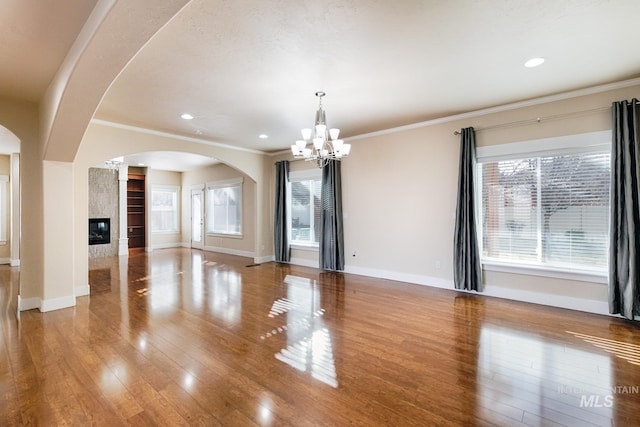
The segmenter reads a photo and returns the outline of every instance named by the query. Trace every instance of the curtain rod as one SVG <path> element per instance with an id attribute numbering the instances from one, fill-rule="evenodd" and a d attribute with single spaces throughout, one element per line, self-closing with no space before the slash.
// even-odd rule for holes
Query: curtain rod
<path id="1" fill-rule="evenodd" d="M 598 112 L 608 110 L 612 107 L 607 106 L 606 107 L 602 107 L 574 112 L 542 117 L 538 117 L 530 119 L 499 124 L 478 129 L 474 129 L 476 132 L 486 130 L 507 127 L 513 127 L 521 125 L 525 125 L 529 124 L 538 123 L 545 121 L 561 119 L 569 117 L 584 115 Z M 455 135 L 459 135 L 462 133 L 457 130 L 452 133 Z"/>

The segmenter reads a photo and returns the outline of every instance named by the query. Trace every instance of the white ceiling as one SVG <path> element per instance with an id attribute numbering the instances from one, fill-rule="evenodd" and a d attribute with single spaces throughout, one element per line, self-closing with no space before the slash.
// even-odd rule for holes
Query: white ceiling
<path id="1" fill-rule="evenodd" d="M 327 92 L 324 104 L 330 126 L 341 128 L 343 138 L 427 120 L 640 76 L 640 58 L 636 46 L 640 36 L 640 0 L 350 0 L 298 1 L 256 0 L 234 1 L 193 0 L 149 42 L 111 86 L 96 114 L 96 118 L 268 152 L 284 150 L 299 137 L 299 128 L 312 126 L 317 102 L 314 93 L 319 90 Z M 69 45 L 95 1 L 69 0 L 54 2 L 4 0 L 0 5 L 0 62 L 11 65 L 0 70 L 0 95 L 38 100 Z M 522 63 L 538 55 L 547 59 L 541 67 L 528 69 Z M 197 118 L 186 122 L 178 116 L 187 111 Z M 263 132 L 270 136 L 265 141 L 257 137 Z"/>

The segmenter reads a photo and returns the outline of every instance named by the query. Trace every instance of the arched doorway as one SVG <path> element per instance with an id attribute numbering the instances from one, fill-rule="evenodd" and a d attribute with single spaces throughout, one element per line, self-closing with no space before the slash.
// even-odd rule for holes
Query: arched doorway
<path id="1" fill-rule="evenodd" d="M 20 142 L 19 138 L 8 129 L 0 124 L 0 263 L 15 266 L 20 265 Z"/>

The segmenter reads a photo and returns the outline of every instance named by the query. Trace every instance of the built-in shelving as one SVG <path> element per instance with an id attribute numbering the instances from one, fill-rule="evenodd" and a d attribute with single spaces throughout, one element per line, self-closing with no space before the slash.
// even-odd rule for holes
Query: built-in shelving
<path id="1" fill-rule="evenodd" d="M 129 173 L 127 184 L 127 226 L 128 242 L 129 248 L 144 248 L 146 231 L 145 224 L 146 201 L 145 186 L 145 175 Z"/>

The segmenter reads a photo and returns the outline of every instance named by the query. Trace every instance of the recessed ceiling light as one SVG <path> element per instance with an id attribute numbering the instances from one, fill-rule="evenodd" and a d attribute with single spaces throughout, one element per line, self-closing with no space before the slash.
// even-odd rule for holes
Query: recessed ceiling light
<path id="1" fill-rule="evenodd" d="M 264 134 L 260 134 L 259 137 L 261 139 L 267 139 L 268 137 L 268 135 Z"/>
<path id="2" fill-rule="evenodd" d="M 191 120 L 195 117 L 194 116 L 188 113 L 183 113 L 181 116 L 182 119 L 187 120 Z"/>
<path id="3" fill-rule="evenodd" d="M 537 58 L 532 58 L 525 62 L 524 66 L 528 68 L 536 67 L 544 63 L 545 59 L 540 57 L 535 57 Z"/>
<path id="4" fill-rule="evenodd" d="M 138 166 L 145 166 L 145 164 L 143 163 L 138 163 Z"/>

